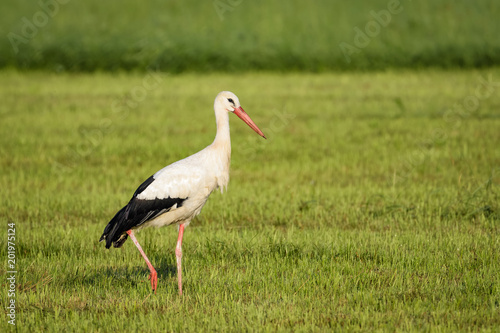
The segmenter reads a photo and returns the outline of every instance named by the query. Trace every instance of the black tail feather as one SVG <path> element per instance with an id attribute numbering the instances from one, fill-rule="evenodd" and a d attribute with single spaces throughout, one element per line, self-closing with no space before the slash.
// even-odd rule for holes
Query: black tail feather
<path id="1" fill-rule="evenodd" d="M 169 197 L 161 199 L 156 198 L 149 200 L 133 197 L 128 204 L 118 211 L 105 228 L 100 240 L 101 241 L 106 240 L 106 248 L 110 248 L 112 244 L 116 247 L 121 247 L 128 237 L 126 233 L 127 231 L 140 226 L 148 221 L 152 220 L 161 215 L 170 211 L 172 207 L 177 208 L 182 207 L 183 203 L 189 198 L 171 198 Z"/>
<path id="2" fill-rule="evenodd" d="M 116 249 L 117 248 L 121 247 L 126 240 L 127 240 L 129 234 L 125 233 L 123 234 L 122 234 L 118 240 L 114 241 L 113 245 Z"/>
<path id="3" fill-rule="evenodd" d="M 122 234 L 128 230 L 120 230 L 126 219 L 126 211 L 127 205 L 117 212 L 117 213 L 106 226 L 101 236 L 99 241 L 106 240 L 106 248 L 109 249 L 114 242 L 114 247 L 120 247 L 125 241 L 128 237 L 121 238 Z M 127 234 L 124 235 L 128 236 Z"/>

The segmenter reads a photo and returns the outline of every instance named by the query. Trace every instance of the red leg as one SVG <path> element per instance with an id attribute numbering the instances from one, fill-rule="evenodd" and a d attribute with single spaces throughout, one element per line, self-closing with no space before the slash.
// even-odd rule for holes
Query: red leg
<path id="1" fill-rule="evenodd" d="M 182 250 L 182 242 L 184 230 L 184 224 L 179 225 L 179 232 L 178 239 L 175 252 L 176 254 L 177 263 L 178 281 L 179 294 L 182 296 L 182 272 L 181 268 Z"/>
<path id="2" fill-rule="evenodd" d="M 150 275 L 149 277 L 153 291 L 156 293 L 157 283 L 157 273 L 151 263 L 142 249 L 134 234 L 132 230 L 128 230 L 127 233 L 133 241 L 136 246 L 145 260 L 148 267 L 150 271 Z"/>

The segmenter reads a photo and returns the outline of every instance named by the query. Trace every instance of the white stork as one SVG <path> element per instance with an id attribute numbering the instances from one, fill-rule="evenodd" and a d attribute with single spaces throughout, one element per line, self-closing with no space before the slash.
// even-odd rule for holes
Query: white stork
<path id="1" fill-rule="evenodd" d="M 147 263 L 150 273 L 149 277 L 153 291 L 156 292 L 157 284 L 157 273 L 135 237 L 134 231 L 150 226 L 158 227 L 177 224 L 179 233 L 176 249 L 177 269 L 179 294 L 182 295 L 182 277 L 181 273 L 182 243 L 184 229 L 194 217 L 198 215 L 212 192 L 218 188 L 222 191 L 228 186 L 231 148 L 230 141 L 229 112 L 234 113 L 262 137 L 267 138 L 242 108 L 236 95 L 228 91 L 224 91 L 219 93 L 215 99 L 214 106 L 217 128 L 217 133 L 212 144 L 195 154 L 169 165 L 155 173 L 139 186 L 126 206 L 119 210 L 105 228 L 100 241 L 106 240 L 106 248 L 115 247 L 121 247 L 129 235 Z"/>

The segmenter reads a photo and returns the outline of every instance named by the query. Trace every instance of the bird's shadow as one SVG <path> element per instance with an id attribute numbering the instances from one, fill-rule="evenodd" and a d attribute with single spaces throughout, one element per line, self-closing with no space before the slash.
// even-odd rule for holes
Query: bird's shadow
<path id="1" fill-rule="evenodd" d="M 118 275 L 122 277 L 129 278 L 134 278 L 144 276 L 144 275 L 149 276 L 150 271 L 145 262 L 141 260 L 142 264 L 134 264 L 132 273 L 130 270 L 130 266 L 126 267 L 116 268 L 107 268 L 104 272 L 105 275 L 110 276 L 114 276 Z M 169 278 L 177 275 L 177 267 L 175 263 L 173 263 L 171 259 L 166 258 L 163 256 L 153 256 L 151 262 L 157 273 L 158 278 Z"/>
<path id="2" fill-rule="evenodd" d="M 156 267 L 154 263 L 153 265 L 158 273 L 158 277 L 172 277 L 177 275 L 177 267 L 176 262 L 171 259 L 173 258 L 162 256 L 153 256 L 153 262 L 156 263 Z M 146 268 L 146 272 L 150 270 Z"/>
<path id="3" fill-rule="evenodd" d="M 137 287 L 145 283 L 148 279 L 150 272 L 141 257 L 141 263 L 134 263 L 131 265 L 125 265 L 118 267 L 95 268 L 91 270 L 87 270 L 82 274 L 75 274 L 75 276 L 69 277 L 63 282 L 73 285 L 84 285 L 93 286 L 109 278 L 117 283 L 129 285 L 133 288 Z M 151 258 L 153 266 L 157 272 L 159 280 L 167 280 L 177 274 L 177 269 L 176 265 L 171 259 L 159 256 Z"/>

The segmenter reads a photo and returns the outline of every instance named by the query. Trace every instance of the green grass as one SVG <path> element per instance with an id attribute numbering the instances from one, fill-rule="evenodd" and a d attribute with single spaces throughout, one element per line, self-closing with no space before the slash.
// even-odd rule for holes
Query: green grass
<path id="1" fill-rule="evenodd" d="M 0 68 L 46 69 L 54 71 L 142 70 L 149 67 L 172 73 L 191 72 L 268 70 L 283 71 L 314 71 L 430 67 L 455 68 L 484 68 L 500 65 L 500 47 L 499 30 L 500 4 L 495 0 L 459 1 L 444 0 L 420 1 L 402 0 L 386 26 L 372 27 L 371 39 L 356 44 L 356 27 L 366 32 L 367 23 L 375 22 L 371 12 L 387 11 L 393 0 L 351 1 L 316 0 L 307 2 L 296 0 L 268 1 L 263 0 L 243 1 L 216 0 L 142 1 L 123 0 L 118 3 L 110 1 L 88 0 L 60 4 L 57 11 L 45 10 L 35 1 L 0 2 L 2 17 L 0 24 Z M 360 46 L 359 52 L 350 56 L 348 62 L 340 47 L 341 43 Z M 217 3 L 232 3 L 227 11 L 219 14 L 213 5 Z"/>
<path id="2" fill-rule="evenodd" d="M 337 74 L 213 74 L 207 75 L 123 74 L 62 74 L 4 71 L 0 75 L 1 124 L 0 168 L 2 244 L 6 243 L 7 223 L 16 223 L 17 285 L 17 330 L 21 332 L 51 331 L 298 331 L 497 331 L 500 327 L 500 210 L 499 204 L 500 164 L 499 68 L 484 70 L 454 71 L 416 71 Z M 213 141 L 215 126 L 212 105 L 215 95 L 222 89 L 234 90 L 248 113 L 269 137 L 265 142 L 235 117 L 231 117 L 233 148 L 231 180 L 227 194 L 213 193 L 201 215 L 186 229 L 184 245 L 184 297 L 178 297 L 175 270 L 176 228 L 150 229 L 138 233 L 138 239 L 160 274 L 157 294 L 151 294 L 147 268 L 131 241 L 121 249 L 106 250 L 98 240 L 105 225 L 144 179 L 163 166 L 197 151 Z M 471 101 L 478 87 L 482 97 L 470 111 L 456 107 Z M 8 303 L 6 280 L 0 293 L 3 305 Z M 3 316 L 0 330 L 11 328 Z M 493 82 L 485 90 L 480 77 Z M 6 245 L 1 246 L 0 256 L 7 258 Z M 6 275 L 6 260 L 0 271 Z"/>

